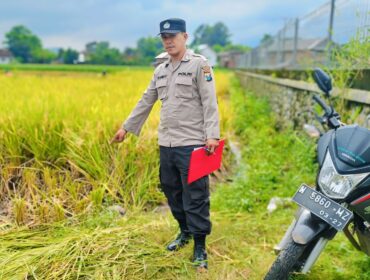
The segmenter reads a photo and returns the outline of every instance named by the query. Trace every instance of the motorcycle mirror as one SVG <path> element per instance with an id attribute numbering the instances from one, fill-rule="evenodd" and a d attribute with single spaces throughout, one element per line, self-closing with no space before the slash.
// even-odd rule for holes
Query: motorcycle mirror
<path id="1" fill-rule="evenodd" d="M 313 78 L 320 89 L 324 92 L 326 97 L 328 97 L 330 96 L 330 92 L 332 89 L 332 84 L 330 76 L 321 69 L 320 68 L 316 68 L 313 73 Z"/>

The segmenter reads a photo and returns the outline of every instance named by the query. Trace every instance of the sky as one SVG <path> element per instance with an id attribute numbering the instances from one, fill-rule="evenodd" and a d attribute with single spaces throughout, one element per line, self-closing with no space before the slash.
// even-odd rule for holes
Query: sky
<path id="1" fill-rule="evenodd" d="M 65 0 L 61 1 L 53 0 L 13 0 L 9 1 L 2 1 L 0 12 L 0 42 L 5 41 L 5 35 L 13 26 L 21 24 L 26 26 L 35 34 L 41 38 L 44 47 L 49 48 L 64 47 L 70 47 L 80 50 L 84 49 L 85 44 L 92 41 L 109 41 L 111 46 L 116 47 L 122 50 L 126 47 L 134 47 L 139 37 L 154 36 L 159 32 L 159 22 L 168 18 L 177 17 L 185 19 L 187 23 L 187 30 L 192 41 L 192 35 L 197 27 L 201 24 L 213 24 L 220 21 L 226 24 L 232 35 L 231 39 L 233 43 L 251 46 L 256 46 L 265 33 L 274 34 L 279 30 L 288 19 L 303 16 L 330 1 L 326 0 L 235 0 L 231 1 L 221 0 L 195 0 L 181 1 L 159 0 L 154 1 L 146 0 L 131 1 L 121 0 Z"/>

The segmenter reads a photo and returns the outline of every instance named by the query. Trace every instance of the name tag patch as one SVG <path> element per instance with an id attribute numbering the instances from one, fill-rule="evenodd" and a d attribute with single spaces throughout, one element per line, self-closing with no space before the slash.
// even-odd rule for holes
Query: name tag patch
<path id="1" fill-rule="evenodd" d="M 179 71 L 178 76 L 192 76 L 192 73 L 190 72 L 180 72 Z"/>

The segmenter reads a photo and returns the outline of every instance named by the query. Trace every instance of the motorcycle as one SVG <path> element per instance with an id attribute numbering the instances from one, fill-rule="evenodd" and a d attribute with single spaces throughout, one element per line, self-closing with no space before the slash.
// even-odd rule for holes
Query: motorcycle
<path id="1" fill-rule="evenodd" d="M 315 94 L 312 99 L 325 111 L 322 117 L 316 113 L 317 119 L 329 129 L 320 136 L 317 145 L 317 157 L 319 168 L 314 189 L 304 183 L 299 187 L 292 199 L 296 203 L 300 206 L 292 222 L 281 241 L 275 248 L 278 255 L 265 277 L 266 280 L 288 279 L 289 275 L 296 273 L 306 274 L 312 267 L 329 241 L 333 239 L 338 232 L 342 231 L 356 249 L 370 255 L 370 130 L 357 125 L 346 125 L 340 121 L 340 117 L 331 104 L 327 104 L 319 95 Z M 332 84 L 330 76 L 318 68 L 313 71 L 313 79 L 329 101 Z"/>

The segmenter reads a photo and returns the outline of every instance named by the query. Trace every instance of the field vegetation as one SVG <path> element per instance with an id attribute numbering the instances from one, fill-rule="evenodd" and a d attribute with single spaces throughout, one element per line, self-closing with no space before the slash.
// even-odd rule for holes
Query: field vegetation
<path id="1" fill-rule="evenodd" d="M 109 73 L 104 76 L 99 73 L 32 71 L 12 71 L 0 76 L 0 160 L 1 174 L 0 199 L 0 279 L 262 279 L 275 257 L 273 248 L 289 225 L 296 206 L 288 202 L 269 215 L 265 208 L 272 197 L 290 197 L 302 182 L 313 184 L 317 167 L 315 163 L 315 143 L 298 132 L 289 130 L 276 130 L 275 121 L 267 101 L 243 90 L 230 72 L 216 70 L 217 93 L 220 108 L 222 135 L 229 141 L 225 153 L 223 172 L 214 178 L 211 205 L 213 231 L 208 240 L 208 250 L 210 258 L 210 269 L 207 274 L 197 275 L 190 262 L 192 246 L 171 254 L 163 249 L 167 242 L 177 234 L 177 225 L 166 208 L 163 194 L 159 191 L 157 133 L 160 104 L 156 104 L 139 138 L 130 135 L 121 145 L 110 145 L 109 140 L 139 99 L 152 75 L 152 68 L 121 68 L 119 72 Z M 296 277 L 296 279 L 370 279 L 368 258 L 354 249 L 342 235 L 338 235 L 329 245 L 309 275 Z M 238 143 L 242 159 L 237 164 L 230 150 L 230 142 Z M 119 213 L 112 205 L 120 206 L 126 213 Z"/>

